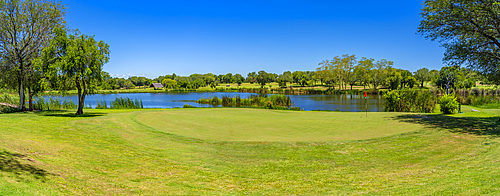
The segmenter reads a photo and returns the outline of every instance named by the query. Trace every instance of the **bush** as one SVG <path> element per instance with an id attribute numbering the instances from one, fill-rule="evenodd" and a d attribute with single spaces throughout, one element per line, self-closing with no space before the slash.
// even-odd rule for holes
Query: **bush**
<path id="1" fill-rule="evenodd" d="M 439 102 L 441 109 L 439 110 L 445 114 L 451 114 L 458 110 L 459 104 L 457 101 L 457 99 L 454 94 L 449 94 L 441 97 Z"/>
<path id="2" fill-rule="evenodd" d="M 19 104 L 19 98 L 16 99 L 12 96 L 6 93 L 4 93 L 3 96 L 0 96 L 0 102 L 3 103 L 15 104 Z"/>
<path id="3" fill-rule="evenodd" d="M 396 90 L 387 92 L 384 96 L 385 102 L 385 106 L 384 110 L 390 112 L 404 112 L 427 113 L 432 113 L 435 107 L 437 101 L 436 97 L 432 92 L 425 90 Z"/>
<path id="4" fill-rule="evenodd" d="M 196 108 L 198 107 L 194 106 L 188 104 L 184 104 L 183 108 Z"/>

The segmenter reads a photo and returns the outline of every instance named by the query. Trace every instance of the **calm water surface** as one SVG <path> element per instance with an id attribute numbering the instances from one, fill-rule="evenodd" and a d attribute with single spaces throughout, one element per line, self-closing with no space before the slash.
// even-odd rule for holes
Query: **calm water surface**
<path id="1" fill-rule="evenodd" d="M 242 98 L 248 98 L 253 93 L 221 92 L 205 92 L 203 93 L 193 92 L 191 93 L 131 93 L 109 94 L 98 94 L 90 96 L 86 96 L 85 103 L 88 106 L 94 107 L 97 105 L 97 101 L 106 101 L 108 104 L 116 98 L 127 98 L 142 100 L 143 104 L 145 108 L 169 108 L 182 107 L 187 104 L 198 107 L 212 107 L 211 105 L 199 104 L 195 102 L 201 98 L 207 98 L 215 96 L 219 97 L 226 96 L 233 97 L 238 95 Z M 293 105 L 307 111 L 315 110 L 364 111 L 367 105 L 368 111 L 377 112 L 383 111 L 384 101 L 381 95 L 370 95 L 365 99 L 363 95 L 289 95 L 292 101 Z M 51 98 L 69 99 L 76 103 L 78 102 L 77 95 L 73 95 L 71 96 L 44 96 L 44 98 L 53 97 Z"/>

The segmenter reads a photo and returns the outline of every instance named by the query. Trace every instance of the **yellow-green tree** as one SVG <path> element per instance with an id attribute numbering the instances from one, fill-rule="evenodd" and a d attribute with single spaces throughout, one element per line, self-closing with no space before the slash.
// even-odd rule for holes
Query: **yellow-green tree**
<path id="1" fill-rule="evenodd" d="M 53 32 L 57 35 L 51 42 L 49 46 L 43 50 L 41 58 L 37 59 L 37 64 L 41 66 L 45 71 L 47 76 L 52 77 L 57 77 L 57 76 L 69 78 L 75 82 L 78 93 L 78 109 L 75 115 L 81 115 L 83 112 L 85 97 L 87 95 L 95 94 L 97 85 L 102 82 L 102 66 L 108 62 L 110 57 L 109 45 L 102 41 L 97 42 L 92 36 L 81 34 L 77 31 L 72 34 L 68 34 L 66 30 L 61 28 L 56 28 Z"/>
<path id="2" fill-rule="evenodd" d="M 364 89 L 365 89 L 367 85 L 371 82 L 372 78 L 370 74 L 370 70 L 372 70 L 374 66 L 374 59 L 371 59 L 363 57 L 359 62 L 358 60 L 358 65 L 355 66 L 355 74 L 357 74 L 359 78 L 359 82 L 363 85 Z"/>
<path id="3" fill-rule="evenodd" d="M 378 61 L 374 64 L 373 70 L 372 68 L 371 73 L 372 79 L 371 81 L 374 87 L 374 89 L 377 89 L 378 86 L 385 83 L 388 76 L 388 69 L 390 69 L 394 62 L 383 59 Z"/>
<path id="4" fill-rule="evenodd" d="M 339 83 L 339 89 L 343 89 L 342 88 L 343 85 L 345 90 L 346 88 L 349 80 L 352 75 L 354 67 L 357 63 L 355 55 L 351 55 L 345 54 L 340 57 L 338 56 L 334 57 L 334 59 L 330 61 L 331 67 L 329 68 L 333 69 L 334 74 L 337 78 L 337 80 Z"/>
<path id="5" fill-rule="evenodd" d="M 177 82 L 174 80 L 167 78 L 168 79 L 163 79 L 161 83 L 165 88 L 170 89 L 168 88 L 172 89 L 177 87 Z"/>

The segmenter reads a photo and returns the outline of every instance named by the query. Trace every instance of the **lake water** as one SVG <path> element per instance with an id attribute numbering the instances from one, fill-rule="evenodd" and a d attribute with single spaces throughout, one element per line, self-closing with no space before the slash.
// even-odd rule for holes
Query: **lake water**
<path id="1" fill-rule="evenodd" d="M 189 93 L 131 93 L 109 94 L 99 94 L 88 96 L 86 96 L 85 102 L 86 106 L 91 105 L 91 107 L 95 107 L 97 105 L 97 101 L 105 100 L 108 104 L 116 98 L 127 98 L 142 100 L 143 104 L 145 108 L 169 108 L 182 107 L 187 104 L 198 107 L 212 107 L 211 105 L 203 104 L 199 104 L 195 102 L 201 98 L 207 98 L 215 96 L 219 97 L 226 96 L 233 97 L 238 95 L 242 98 L 248 98 L 253 93 L 221 92 L 205 92 L 203 93 L 195 92 Z M 365 99 L 363 95 L 347 95 L 289 95 L 291 99 L 293 106 L 298 107 L 306 111 L 317 110 L 329 110 L 333 111 L 337 110 L 342 111 L 365 111 L 365 103 L 368 107 L 368 111 L 375 112 L 379 112 L 383 111 L 384 103 L 383 97 L 378 95 L 370 95 Z M 44 98 L 53 97 L 51 98 L 70 99 L 76 104 L 78 103 L 77 95 L 73 95 L 69 96 L 44 96 Z"/>

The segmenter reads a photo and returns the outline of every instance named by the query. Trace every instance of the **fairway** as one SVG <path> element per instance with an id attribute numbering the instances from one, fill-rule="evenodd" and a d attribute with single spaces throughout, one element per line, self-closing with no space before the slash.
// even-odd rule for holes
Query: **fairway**
<path id="1" fill-rule="evenodd" d="M 500 110 L 485 110 L 481 112 L 469 112 L 474 108 L 464 107 L 466 113 L 449 116 L 431 114 L 423 116 L 416 114 L 394 113 L 368 113 L 368 119 L 361 113 L 323 112 L 302 112 L 239 108 L 142 110 L 86 110 L 83 116 L 73 116 L 74 111 L 60 111 L 0 114 L 0 195 L 366 195 L 497 195 L 500 191 L 500 146 L 498 115 Z"/>
<path id="2" fill-rule="evenodd" d="M 393 135 L 422 129 L 421 125 L 390 120 L 403 113 L 371 113 L 367 114 L 359 112 L 304 112 L 230 108 L 218 108 L 216 109 L 200 109 L 149 111 L 138 112 L 134 114 L 133 118 L 144 125 L 168 133 L 206 140 L 229 141 L 331 141 L 360 140 Z"/>

